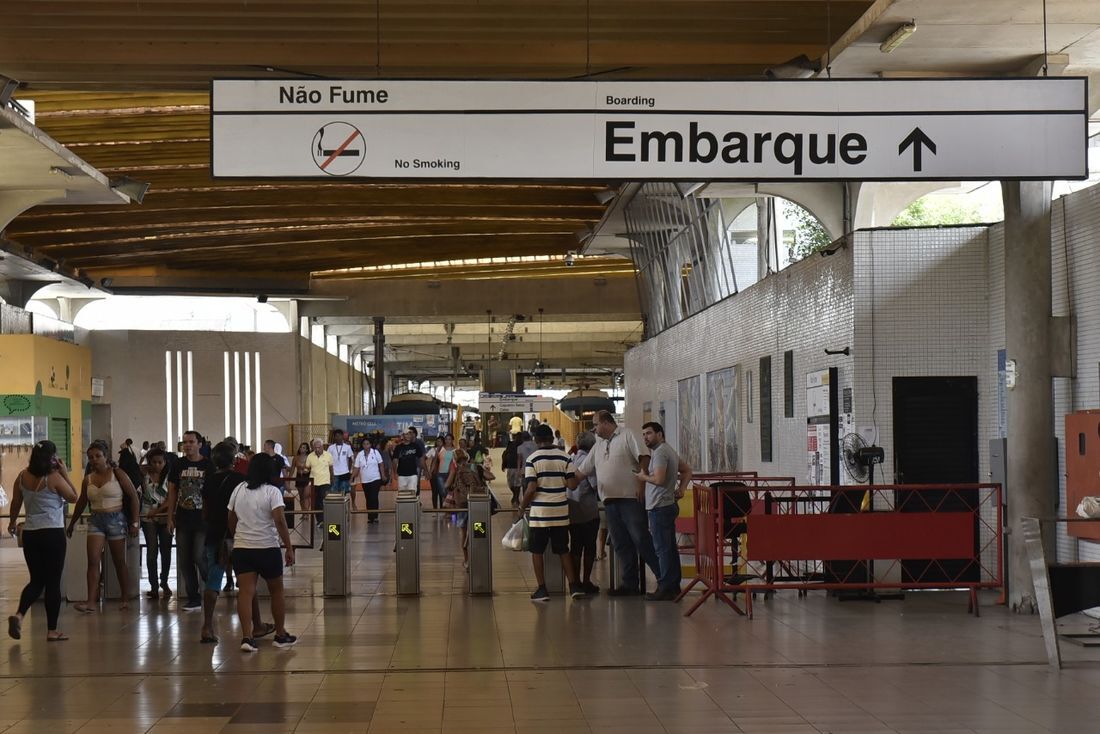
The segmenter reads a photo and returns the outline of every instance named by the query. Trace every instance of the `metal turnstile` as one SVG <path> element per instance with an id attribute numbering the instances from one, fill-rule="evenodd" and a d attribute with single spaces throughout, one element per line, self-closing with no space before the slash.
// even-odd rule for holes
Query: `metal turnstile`
<path id="1" fill-rule="evenodd" d="M 615 551 L 612 543 L 609 542 L 608 546 L 609 578 L 609 585 L 611 589 L 617 589 L 621 587 L 620 574 Z M 646 573 L 646 566 L 639 554 L 637 559 L 638 575 L 638 582 L 637 586 L 640 592 L 644 594 L 647 590 Z"/>
<path id="2" fill-rule="evenodd" d="M 87 515 L 77 518 L 72 535 L 67 542 L 65 562 L 62 579 L 62 595 L 69 602 L 87 602 L 87 538 L 88 532 Z"/>
<path id="3" fill-rule="evenodd" d="M 137 598 L 140 594 L 141 573 L 143 564 L 139 538 L 141 534 L 137 537 L 131 537 L 127 535 L 125 545 L 125 554 L 129 587 L 129 599 Z M 104 598 L 110 600 L 121 599 L 121 591 L 119 581 L 116 574 L 110 548 L 105 546 L 103 556 L 103 570 L 102 574 Z M 74 538 L 76 533 L 74 528 Z"/>
<path id="4" fill-rule="evenodd" d="M 420 591 L 420 558 L 419 549 L 421 525 L 421 511 L 418 493 L 399 493 L 395 509 L 397 568 L 397 595 L 418 595 Z"/>
<path id="5" fill-rule="evenodd" d="M 489 494 L 468 496 L 467 536 L 469 591 L 470 595 L 492 594 L 492 545 L 491 522 L 491 500 Z"/>
<path id="6" fill-rule="evenodd" d="M 338 493 L 329 493 L 325 498 L 323 504 L 323 588 L 325 597 L 342 597 L 350 594 L 351 557 L 349 534 L 350 529 L 350 495 Z"/>
<path id="7" fill-rule="evenodd" d="M 554 553 L 549 545 L 543 555 L 544 574 L 545 586 L 549 594 L 562 594 L 566 591 L 565 573 L 559 556 Z"/>

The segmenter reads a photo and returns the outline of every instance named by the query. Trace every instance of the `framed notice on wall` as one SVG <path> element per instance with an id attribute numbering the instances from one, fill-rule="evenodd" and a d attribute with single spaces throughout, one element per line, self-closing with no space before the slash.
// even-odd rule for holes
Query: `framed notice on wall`
<path id="1" fill-rule="evenodd" d="M 838 429 L 837 386 L 838 376 L 836 367 L 808 373 L 806 378 L 807 422 L 807 482 L 814 485 L 839 484 Z"/>

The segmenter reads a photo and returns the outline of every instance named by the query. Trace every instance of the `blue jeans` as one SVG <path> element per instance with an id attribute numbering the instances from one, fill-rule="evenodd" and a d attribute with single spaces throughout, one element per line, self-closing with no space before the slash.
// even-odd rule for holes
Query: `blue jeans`
<path id="1" fill-rule="evenodd" d="M 675 538 L 675 522 L 678 515 L 678 504 L 673 504 L 648 510 L 650 532 L 651 532 L 660 570 L 657 576 L 658 592 L 666 592 L 679 593 L 681 581 L 681 566 Z"/>
<path id="2" fill-rule="evenodd" d="M 207 568 L 205 548 L 205 530 L 201 527 L 190 527 L 186 526 L 176 528 L 176 538 L 177 560 L 181 570 L 188 602 L 195 604 L 201 603 L 202 597 L 202 590 L 200 586 L 200 579 L 205 581 L 207 574 Z"/>
<path id="3" fill-rule="evenodd" d="M 611 541 L 617 559 L 621 565 L 621 588 L 632 591 L 638 591 L 639 576 L 638 557 L 659 577 L 660 571 L 653 543 L 647 523 L 646 512 L 642 504 L 637 499 L 613 499 L 605 502 L 605 513 Z"/>

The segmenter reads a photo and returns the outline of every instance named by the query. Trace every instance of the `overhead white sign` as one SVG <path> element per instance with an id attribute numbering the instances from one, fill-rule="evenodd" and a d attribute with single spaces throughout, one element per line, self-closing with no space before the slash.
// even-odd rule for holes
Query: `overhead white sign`
<path id="1" fill-rule="evenodd" d="M 937 80 L 839 80 L 724 82 L 500 82 L 215 80 L 212 84 L 212 169 L 215 177 L 492 179 L 706 180 L 796 181 L 841 180 L 1077 179 L 1087 177 L 1087 80 L 1062 78 Z"/>
<path id="2" fill-rule="evenodd" d="M 510 412 L 547 412 L 553 410 L 555 403 L 553 398 L 510 393 L 502 393 L 482 392 L 479 396 L 479 410 L 483 413 Z"/>

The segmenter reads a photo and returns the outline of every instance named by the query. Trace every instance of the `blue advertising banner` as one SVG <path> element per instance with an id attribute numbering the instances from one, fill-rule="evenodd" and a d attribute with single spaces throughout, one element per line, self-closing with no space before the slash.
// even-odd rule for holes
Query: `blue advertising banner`
<path id="1" fill-rule="evenodd" d="M 421 437 L 434 437 L 447 429 L 440 416 L 435 414 L 423 414 L 421 415 L 379 415 L 345 416 L 345 430 L 350 435 L 361 433 L 368 435 L 379 430 L 387 437 L 395 436 L 414 426 Z"/>

